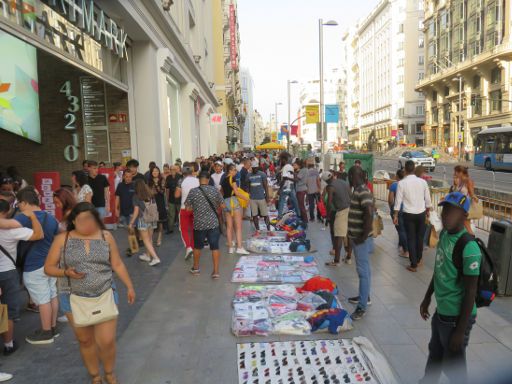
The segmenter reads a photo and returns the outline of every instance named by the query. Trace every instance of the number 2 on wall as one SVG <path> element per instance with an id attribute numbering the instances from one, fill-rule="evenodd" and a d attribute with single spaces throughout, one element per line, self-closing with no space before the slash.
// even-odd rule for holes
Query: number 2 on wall
<path id="1" fill-rule="evenodd" d="M 73 114 L 69 113 L 67 114 L 65 114 L 65 119 L 69 119 L 69 120 L 65 126 L 65 130 L 75 130 L 76 128 L 75 124 L 76 118 L 77 117 Z"/>

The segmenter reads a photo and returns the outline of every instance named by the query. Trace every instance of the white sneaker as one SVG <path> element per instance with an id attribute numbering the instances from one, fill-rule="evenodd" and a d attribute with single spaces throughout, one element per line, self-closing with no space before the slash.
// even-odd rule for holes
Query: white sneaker
<path id="1" fill-rule="evenodd" d="M 2 382 L 10 380 L 13 378 L 13 375 L 11 374 L 0 372 L 0 382 Z"/>
<path id="2" fill-rule="evenodd" d="M 193 254 L 193 249 L 190 247 L 189 246 L 186 250 L 185 256 L 185 260 L 189 259 Z"/>
<path id="3" fill-rule="evenodd" d="M 236 251 L 237 254 L 242 255 L 249 255 L 250 253 L 246 250 L 243 248 L 237 248 Z"/>
<path id="4" fill-rule="evenodd" d="M 228 249 L 228 254 L 233 254 L 234 252 L 234 248 L 230 247 Z"/>
<path id="5" fill-rule="evenodd" d="M 139 256 L 139 260 L 147 262 L 150 262 L 151 260 L 151 258 L 145 253 L 144 253 Z"/>
<path id="6" fill-rule="evenodd" d="M 150 266 L 155 266 L 161 263 L 161 260 L 158 258 L 153 258 L 149 263 Z"/>
<path id="7" fill-rule="evenodd" d="M 57 318 L 58 323 L 59 322 L 62 323 L 66 323 L 68 322 L 68 318 L 64 315 L 63 315 Z"/>

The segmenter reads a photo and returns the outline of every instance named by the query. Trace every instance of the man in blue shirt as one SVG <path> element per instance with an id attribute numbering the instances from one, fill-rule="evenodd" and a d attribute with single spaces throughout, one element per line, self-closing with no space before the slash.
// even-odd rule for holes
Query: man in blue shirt
<path id="1" fill-rule="evenodd" d="M 268 183 L 266 174 L 262 172 L 256 160 L 252 166 L 252 173 L 248 174 L 248 182 L 250 197 L 250 206 L 253 220 L 256 230 L 260 231 L 259 220 L 259 216 L 263 217 L 268 230 L 270 230 L 270 222 L 268 214 L 268 205 L 269 201 L 268 190 Z"/>
<path id="2" fill-rule="evenodd" d="M 23 274 L 23 281 L 34 303 L 39 306 L 41 329 L 26 337 L 26 341 L 35 345 L 53 343 L 55 337 L 59 336 L 56 326 L 56 322 L 58 311 L 58 303 L 56 283 L 56 278 L 47 276 L 44 272 L 44 264 L 54 238 L 58 231 L 58 221 L 51 215 L 42 211 L 39 206 L 39 197 L 34 187 L 27 187 L 20 190 L 17 195 L 18 205 L 22 212 L 33 212 L 43 227 L 44 238 L 21 248 L 21 252 L 17 257 L 24 257 Z M 23 214 L 18 214 L 12 220 L 2 221 L 1 229 L 23 228 L 33 228 L 30 218 Z"/>

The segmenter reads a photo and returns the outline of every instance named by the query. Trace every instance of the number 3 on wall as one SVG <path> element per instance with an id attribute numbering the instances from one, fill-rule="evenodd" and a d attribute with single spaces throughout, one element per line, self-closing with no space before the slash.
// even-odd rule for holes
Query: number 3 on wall
<path id="1" fill-rule="evenodd" d="M 70 103 L 70 106 L 68 107 L 68 111 L 73 113 L 78 111 L 80 107 L 79 104 L 79 98 L 75 96 L 68 96 L 67 98 Z"/>

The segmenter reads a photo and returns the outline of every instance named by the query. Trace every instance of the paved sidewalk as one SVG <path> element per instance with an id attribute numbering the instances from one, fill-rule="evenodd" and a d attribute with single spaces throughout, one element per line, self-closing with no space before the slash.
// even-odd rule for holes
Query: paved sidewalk
<path id="1" fill-rule="evenodd" d="M 202 261 L 202 275 L 195 277 L 188 274 L 189 264 L 178 257 L 122 337 L 119 344 L 119 373 L 123 383 L 162 383 L 175 384 L 198 383 L 237 383 L 236 342 L 250 341 L 292 340 L 333 337 L 324 333 L 303 337 L 286 337 L 272 336 L 266 337 L 236 338 L 230 332 L 231 310 L 230 302 L 237 285 L 229 282 L 237 257 L 223 253 L 221 265 L 221 279 L 213 282 L 210 276 L 211 263 L 209 254 L 205 252 Z M 396 256 L 396 234 L 390 220 L 385 220 L 385 234 L 376 240 L 376 251 L 372 258 L 373 275 L 372 304 L 365 318 L 355 324 L 355 329 L 338 337 L 350 338 L 360 335 L 368 337 L 385 355 L 395 371 L 398 379 L 404 383 L 415 383 L 422 377 L 427 355 L 427 346 L 430 335 L 430 324 L 423 321 L 419 315 L 419 305 L 432 275 L 434 252 L 430 249 L 425 256 L 425 265 L 417 274 L 405 271 L 406 260 Z M 481 310 L 471 337 L 471 344 L 468 355 L 470 376 L 492 374 L 496 368 L 505 366 L 512 360 L 512 299 L 498 299 L 491 309 Z M 353 306 L 346 302 L 345 298 L 357 293 L 358 281 L 354 265 L 344 265 L 336 269 L 326 269 L 322 263 L 328 260 L 329 240 L 328 231 L 322 231 L 319 223 L 312 223 L 308 231 L 310 238 L 319 250 L 315 255 L 320 265 L 321 272 L 335 280 L 340 286 L 345 306 L 351 310 Z"/>
<path id="2" fill-rule="evenodd" d="M 196 277 L 189 274 L 190 263 L 183 260 L 183 249 L 178 235 L 166 236 L 160 252 L 163 262 L 158 268 L 151 268 L 133 258 L 125 258 L 138 294 L 137 302 L 132 308 L 126 305 L 123 286 L 121 288 L 121 313 L 118 334 L 118 373 L 123 384 L 237 384 L 236 347 L 237 342 L 333 338 L 337 337 L 322 333 L 305 336 L 235 338 L 230 331 L 232 309 L 230 303 L 237 285 L 230 282 L 232 270 L 238 257 L 226 254 L 225 239 L 222 238 L 221 279 L 215 282 L 210 278 L 211 260 L 209 252 L 204 251 L 201 265 L 202 273 Z M 390 220 L 384 217 L 385 233 L 375 241 L 376 249 L 371 261 L 373 269 L 372 304 L 365 318 L 355 324 L 354 330 L 337 336 L 345 339 L 361 335 L 368 337 L 389 361 L 399 381 L 403 383 L 416 383 L 422 376 L 427 356 L 427 346 L 430 335 L 430 325 L 419 317 L 419 305 L 432 275 L 434 252 L 430 249 L 425 256 L 425 265 L 416 275 L 405 271 L 406 260 L 396 255 L 396 234 Z M 25 343 L 22 337 L 37 323 L 38 315 L 25 313 L 21 323 L 17 324 L 16 334 L 21 347 L 12 357 L 1 359 L 0 370 L 15 373 L 14 383 L 88 383 L 88 378 L 81 361 L 77 345 L 68 326 L 52 346 L 32 346 Z M 472 333 L 468 355 L 470 376 L 488 375 L 509 364 L 512 358 L 512 299 L 500 297 L 490 308 L 480 310 L 476 325 Z M 344 306 L 351 311 L 354 307 L 344 299 L 357 293 L 358 281 L 354 264 L 327 270 L 322 264 L 329 259 L 329 235 L 319 223 L 311 223 L 308 233 L 318 251 L 315 255 L 323 273 L 339 284 Z M 123 231 L 114 232 L 121 249 L 127 248 Z M 245 221 L 247 233 L 250 225 Z"/>

